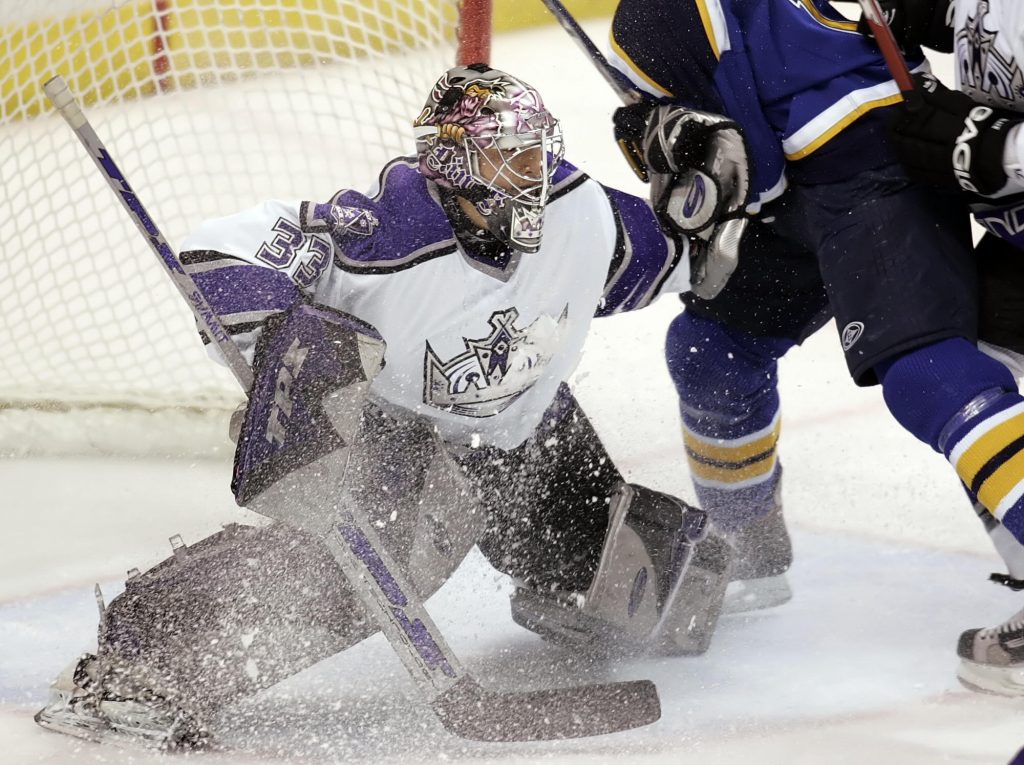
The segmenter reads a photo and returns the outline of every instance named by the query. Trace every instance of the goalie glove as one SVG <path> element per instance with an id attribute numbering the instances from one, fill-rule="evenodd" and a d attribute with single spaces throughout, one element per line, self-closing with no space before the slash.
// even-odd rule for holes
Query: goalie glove
<path id="1" fill-rule="evenodd" d="M 720 292 L 738 264 L 740 242 L 749 219 L 745 210 L 750 194 L 749 165 L 745 141 L 737 123 L 719 115 L 666 105 L 655 108 L 651 114 L 643 139 L 642 153 L 651 183 L 651 204 L 663 228 L 672 235 L 689 238 L 691 243 L 691 289 L 699 298 L 710 299 Z"/>
<path id="2" fill-rule="evenodd" d="M 953 0 L 879 0 L 879 5 L 898 45 L 904 50 L 920 46 L 947 53 L 952 52 L 954 45 L 953 26 Z M 863 14 L 858 22 L 857 29 L 863 35 L 874 38 L 869 26 Z"/>
<path id="3" fill-rule="evenodd" d="M 890 129 L 897 153 L 909 176 L 915 180 L 940 188 L 959 189 L 984 196 L 995 194 L 1005 186 L 1008 179 L 1003 164 L 1004 147 L 1011 129 L 1020 122 L 975 101 L 962 92 L 947 88 L 930 74 L 914 74 L 915 90 L 908 100 L 897 106 Z"/>

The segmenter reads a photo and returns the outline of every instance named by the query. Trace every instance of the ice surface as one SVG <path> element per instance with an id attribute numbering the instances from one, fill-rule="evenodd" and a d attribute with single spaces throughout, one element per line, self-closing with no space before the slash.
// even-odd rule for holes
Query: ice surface
<path id="1" fill-rule="evenodd" d="M 235 711 L 224 732 L 235 751 L 199 757 L 201 763 L 544 763 L 551 765 L 615 763 L 857 763 L 914 765 L 941 762 L 1004 765 L 1024 742 L 1023 703 L 968 693 L 956 684 L 954 644 L 960 629 L 998 622 L 1020 607 L 1020 596 L 984 582 L 997 562 L 948 465 L 891 423 L 876 389 L 856 389 L 846 376 L 834 328 L 830 325 L 782 363 L 785 508 L 795 531 L 794 601 L 769 613 L 725 618 L 706 656 L 586 665 L 515 626 L 508 616 L 505 581 L 474 556 L 428 605 L 465 664 L 489 687 L 533 687 L 607 679 L 652 678 L 660 688 L 665 716 L 646 729 L 587 740 L 529 744 L 480 744 L 454 739 L 423 709 L 404 670 L 380 637 L 323 663 Z M 0 763 L 168 763 L 161 755 L 100 747 L 43 731 L 30 722 L 52 676 L 95 639 L 92 581 L 101 581 L 109 599 L 126 568 L 149 566 L 168 554 L 167 537 L 179 532 L 191 542 L 230 520 L 246 519 L 231 503 L 228 462 L 86 459 L 0 460 L 3 531 L 0 542 Z M 672 392 L 659 352 L 665 328 L 678 307 L 668 298 L 645 312 L 599 321 L 574 381 L 575 390 L 630 479 L 691 498 Z M 494 62 L 537 84 L 565 123 L 569 157 L 609 184 L 639 190 L 611 144 L 608 117 L 616 102 L 558 29 L 499 38 Z M 606 33 L 599 22 L 587 26 L 598 37 Z"/>

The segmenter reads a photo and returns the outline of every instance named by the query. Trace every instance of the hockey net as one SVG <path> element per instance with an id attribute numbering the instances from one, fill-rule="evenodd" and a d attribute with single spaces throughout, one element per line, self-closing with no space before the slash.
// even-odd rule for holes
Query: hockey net
<path id="1" fill-rule="evenodd" d="M 412 152 L 411 124 L 435 78 L 456 60 L 484 60 L 488 43 L 489 0 L 233 0 L 0 0 L 0 230 L 3 244 L 0 271 L 0 453 L 112 452 L 193 454 L 226 449 L 226 417 L 243 399 L 232 376 L 207 358 L 190 313 L 71 132 L 44 100 L 41 84 L 58 73 L 64 77 L 141 199 L 174 247 L 201 221 L 236 211 L 268 198 L 323 199 L 341 187 L 366 188 L 388 157 Z"/>

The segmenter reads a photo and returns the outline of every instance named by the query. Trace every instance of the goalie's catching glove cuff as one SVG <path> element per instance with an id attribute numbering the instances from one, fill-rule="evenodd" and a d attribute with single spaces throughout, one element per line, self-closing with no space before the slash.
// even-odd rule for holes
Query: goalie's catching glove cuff
<path id="1" fill-rule="evenodd" d="M 945 87 L 929 74 L 915 74 L 914 79 L 915 92 L 906 101 L 895 107 L 895 116 L 890 126 L 891 135 L 898 155 L 911 178 L 936 187 L 963 190 L 985 196 L 999 192 L 1008 182 L 1003 163 L 1004 148 L 1011 128 L 1021 122 L 975 101 L 965 94 Z"/>

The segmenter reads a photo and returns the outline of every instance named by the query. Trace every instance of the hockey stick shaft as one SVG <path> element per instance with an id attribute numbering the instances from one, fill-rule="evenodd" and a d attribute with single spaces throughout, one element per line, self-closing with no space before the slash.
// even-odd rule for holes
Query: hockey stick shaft
<path id="1" fill-rule="evenodd" d="M 319 536 L 327 545 L 353 591 L 357 594 L 430 702 L 441 723 L 458 736 L 484 740 L 536 740 L 605 734 L 654 722 L 661 714 L 655 687 L 647 680 L 509 694 L 486 691 L 463 669 L 412 588 L 364 518 L 340 511 L 328 525 L 307 516 L 295 524 Z M 219 348 L 247 395 L 252 390 L 253 374 L 246 361 L 117 166 L 61 77 L 55 77 L 44 84 L 44 92 L 78 137 L 194 313 Z M 340 483 L 344 486 L 347 458 Z"/>
<path id="2" fill-rule="evenodd" d="M 63 79 L 58 75 L 43 85 L 44 93 L 75 133 L 148 244 L 160 261 L 176 287 L 211 340 L 217 345 L 227 364 L 245 392 L 249 392 L 253 380 L 252 371 L 236 345 L 191 277 L 186 273 L 177 256 L 99 138 Z"/>
<path id="3" fill-rule="evenodd" d="M 864 18 L 874 37 L 884 58 L 886 65 L 901 91 L 905 96 L 913 93 L 915 89 L 909 68 L 903 55 L 899 48 L 888 22 L 877 0 L 858 0 L 863 12 Z"/>
<path id="4" fill-rule="evenodd" d="M 642 94 L 623 74 L 610 65 L 607 59 L 563 4 L 558 0 L 542 0 L 543 3 L 554 16 L 563 28 L 590 59 L 601 75 L 616 93 L 625 105 L 636 103 L 642 99 Z"/>

